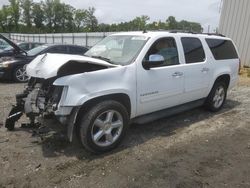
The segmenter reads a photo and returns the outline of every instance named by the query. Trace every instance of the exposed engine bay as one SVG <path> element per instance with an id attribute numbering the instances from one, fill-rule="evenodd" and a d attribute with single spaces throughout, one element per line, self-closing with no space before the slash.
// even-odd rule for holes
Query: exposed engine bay
<path id="1" fill-rule="evenodd" d="M 48 79 L 31 77 L 27 85 L 22 93 L 16 95 L 16 105 L 13 106 L 6 121 L 5 127 L 9 130 L 13 130 L 16 122 L 20 119 L 24 113 L 30 120 L 30 127 L 36 126 L 40 123 L 35 120 L 40 116 L 45 117 L 53 116 L 55 111 L 57 110 L 58 104 L 60 101 L 64 86 L 56 86 L 52 84 L 59 78 L 70 75 L 78 74 L 95 71 L 108 68 L 107 66 L 106 66 L 84 62 L 84 63 L 73 61 L 69 61 L 60 67 L 57 72 L 57 76 Z"/>
<path id="2" fill-rule="evenodd" d="M 55 109 L 60 99 L 61 94 L 63 88 L 59 86 L 53 86 L 53 82 L 54 82 L 56 78 L 52 78 L 47 80 L 36 78 L 31 78 L 26 88 L 23 92 L 22 94 L 17 94 L 16 97 L 16 104 L 12 109 L 10 113 L 8 118 L 7 118 L 5 126 L 10 130 L 14 129 L 15 122 L 25 113 L 26 115 L 30 120 L 30 124 L 31 126 L 35 124 L 36 117 L 41 116 L 43 116 L 53 114 L 53 108 Z"/>

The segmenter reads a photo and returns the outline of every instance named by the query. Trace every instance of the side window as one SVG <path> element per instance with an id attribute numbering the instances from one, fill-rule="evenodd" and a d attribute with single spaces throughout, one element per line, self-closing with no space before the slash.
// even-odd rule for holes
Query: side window
<path id="1" fill-rule="evenodd" d="M 181 39 L 184 51 L 185 59 L 187 64 L 192 63 L 197 63 L 205 61 L 205 54 L 201 41 L 197 38 L 188 37 L 185 37 L 181 38 Z"/>
<path id="2" fill-rule="evenodd" d="M 65 46 L 53 46 L 55 47 L 50 47 L 52 48 L 48 49 L 47 53 L 62 53 L 67 54 L 67 47 Z"/>
<path id="3" fill-rule="evenodd" d="M 238 59 L 238 55 L 234 46 L 232 42 L 233 41 L 228 40 L 216 39 L 206 39 L 206 41 L 213 55 L 216 60 L 233 59 Z"/>
<path id="4" fill-rule="evenodd" d="M 167 38 L 162 38 L 157 40 L 151 47 L 147 53 L 145 57 L 145 60 L 149 60 L 149 56 L 155 54 L 162 55 L 164 58 L 164 64 L 159 66 L 160 67 L 165 66 L 178 65 L 179 63 L 178 51 L 175 40 L 174 38 L 169 37 Z"/>

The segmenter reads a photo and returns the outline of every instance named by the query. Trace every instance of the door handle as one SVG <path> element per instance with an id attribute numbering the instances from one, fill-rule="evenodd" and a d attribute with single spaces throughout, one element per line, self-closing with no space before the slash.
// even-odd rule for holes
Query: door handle
<path id="1" fill-rule="evenodd" d="M 179 77 L 183 76 L 183 72 L 176 72 L 171 75 L 174 77 Z"/>
<path id="2" fill-rule="evenodd" d="M 201 70 L 201 72 L 206 73 L 209 71 L 209 68 L 205 67 Z"/>

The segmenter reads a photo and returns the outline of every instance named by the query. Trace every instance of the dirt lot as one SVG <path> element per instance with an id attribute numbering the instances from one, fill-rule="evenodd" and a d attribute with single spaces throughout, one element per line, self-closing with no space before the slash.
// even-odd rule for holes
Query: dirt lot
<path id="1" fill-rule="evenodd" d="M 179 188 L 212 187 L 250 187 L 250 79 L 245 78 L 240 81 L 239 86 L 229 93 L 228 100 L 223 110 L 218 113 L 210 113 L 200 108 L 152 123 L 143 125 L 132 125 L 126 138 L 120 148 L 113 152 L 103 155 L 93 155 L 86 152 L 78 143 L 70 144 L 59 134 L 48 134 L 43 140 L 38 136 L 32 136 L 32 130 L 18 128 L 13 132 L 8 132 L 1 126 L 0 131 L 0 167 L 1 171 L 0 182 L 0 187 L 119 187 L 175 187 Z M 7 114 L 10 104 L 14 102 L 14 94 L 23 88 L 23 84 L 0 83 L 0 117 L 4 118 Z M 55 121 L 48 121 L 47 125 L 61 126 Z"/>

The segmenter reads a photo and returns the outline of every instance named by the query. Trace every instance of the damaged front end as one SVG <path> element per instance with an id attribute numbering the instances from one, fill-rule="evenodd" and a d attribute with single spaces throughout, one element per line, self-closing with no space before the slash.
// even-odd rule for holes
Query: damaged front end
<path id="1" fill-rule="evenodd" d="M 16 122 L 20 119 L 24 113 L 30 120 L 29 127 L 35 127 L 39 124 L 36 121 L 36 117 L 43 116 L 41 117 L 47 116 L 51 116 L 56 109 L 61 97 L 63 91 L 63 87 L 59 86 L 53 86 L 53 82 L 54 82 L 56 78 L 46 79 L 35 78 L 31 78 L 27 86 L 22 94 L 16 94 L 16 105 L 13 106 L 5 123 L 5 127 L 9 130 L 13 130 Z"/>
<path id="2" fill-rule="evenodd" d="M 82 74 L 110 68 L 115 66 L 101 60 L 91 58 L 82 56 L 74 56 L 55 54 L 46 54 L 36 57 L 27 67 L 27 73 L 31 77 L 24 91 L 20 94 L 16 94 L 16 103 L 11 110 L 7 119 L 6 118 L 5 127 L 10 131 L 14 129 L 16 123 L 22 116 L 24 114 L 30 119 L 30 123 L 25 125 L 28 127 L 39 127 L 38 117 L 46 118 L 51 117 L 56 117 L 63 124 L 68 125 L 68 137 L 71 142 L 72 140 L 73 126 L 77 113 L 77 106 L 63 106 L 64 99 L 67 93 L 69 85 L 54 85 L 56 81 L 66 77 L 70 79 L 74 75 L 82 75 Z"/>

